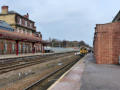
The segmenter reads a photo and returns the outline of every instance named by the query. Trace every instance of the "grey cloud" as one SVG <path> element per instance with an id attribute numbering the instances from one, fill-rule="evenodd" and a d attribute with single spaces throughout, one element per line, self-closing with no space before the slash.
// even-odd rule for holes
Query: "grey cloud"
<path id="1" fill-rule="evenodd" d="M 1 3 L 4 5 L 9 5 L 9 6 L 11 10 L 14 10 L 22 14 L 25 14 L 27 11 L 30 15 L 30 18 L 36 22 L 37 30 L 41 31 L 43 35 L 44 39 L 48 39 L 50 37 L 59 38 L 57 39 L 78 40 L 84 40 L 91 45 L 92 45 L 93 36 L 94 34 L 94 30 L 95 24 L 104 23 L 110 22 L 113 18 L 115 14 L 119 11 L 119 5 L 120 1 L 118 0 L 1 0 Z"/>

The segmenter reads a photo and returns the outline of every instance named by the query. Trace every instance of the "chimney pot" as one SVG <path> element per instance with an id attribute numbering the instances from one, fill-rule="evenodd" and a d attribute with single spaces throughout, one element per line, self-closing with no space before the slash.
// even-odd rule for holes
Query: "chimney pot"
<path id="1" fill-rule="evenodd" d="M 8 9 L 8 6 L 2 6 L 2 9 Z"/>

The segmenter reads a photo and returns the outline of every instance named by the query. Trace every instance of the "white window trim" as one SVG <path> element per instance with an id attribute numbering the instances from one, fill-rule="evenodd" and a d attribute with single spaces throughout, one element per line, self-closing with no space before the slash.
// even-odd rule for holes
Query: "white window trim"
<path id="1" fill-rule="evenodd" d="M 6 54 L 7 50 L 7 43 L 5 41 L 4 46 L 4 51 Z"/>
<path id="2" fill-rule="evenodd" d="M 19 22 L 19 24 L 22 24 L 22 19 L 20 17 Z"/>
<path id="3" fill-rule="evenodd" d="M 27 21 L 25 21 L 25 26 L 27 26 Z"/>
<path id="4" fill-rule="evenodd" d="M 15 51 L 15 45 L 16 44 L 12 43 L 12 51 Z"/>

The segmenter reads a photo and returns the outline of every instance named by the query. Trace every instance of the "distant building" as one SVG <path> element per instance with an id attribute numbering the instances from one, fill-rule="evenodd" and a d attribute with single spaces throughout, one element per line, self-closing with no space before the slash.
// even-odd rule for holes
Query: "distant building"
<path id="1" fill-rule="evenodd" d="M 43 41 L 42 40 L 42 36 L 41 32 L 38 32 L 36 31 L 35 22 L 29 19 L 29 15 L 27 12 L 27 14 L 23 16 L 18 13 L 14 11 L 10 11 L 8 10 L 8 6 L 2 6 L 2 10 L 0 11 L 2 11 L 0 15 L 0 54 L 14 54 L 27 53 L 44 52 L 44 46 L 45 42 Z"/>
<path id="2" fill-rule="evenodd" d="M 62 44 L 63 42 L 63 47 L 79 47 L 79 42 L 77 41 L 63 41 Z"/>
<path id="3" fill-rule="evenodd" d="M 54 47 L 58 47 L 71 48 L 80 48 L 81 44 L 83 46 L 89 47 L 89 45 L 88 45 L 83 41 L 69 41 L 65 40 L 61 41 L 56 39 L 52 39 L 51 41 L 50 39 L 48 46 Z"/>

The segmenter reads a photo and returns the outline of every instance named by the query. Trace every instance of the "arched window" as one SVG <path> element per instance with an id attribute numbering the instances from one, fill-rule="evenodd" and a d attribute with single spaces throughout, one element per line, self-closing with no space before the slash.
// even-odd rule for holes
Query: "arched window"
<path id="1" fill-rule="evenodd" d="M 22 19 L 20 17 L 19 22 L 20 26 L 22 23 Z"/>

